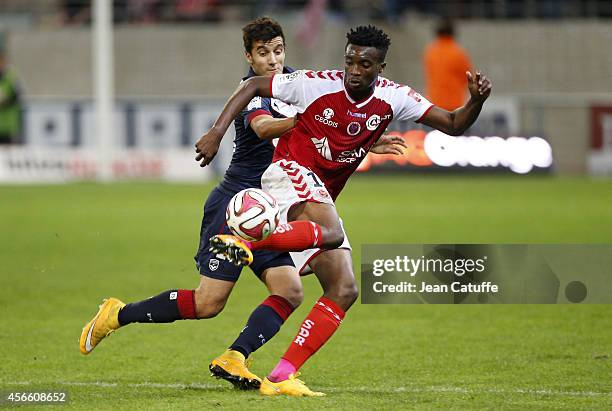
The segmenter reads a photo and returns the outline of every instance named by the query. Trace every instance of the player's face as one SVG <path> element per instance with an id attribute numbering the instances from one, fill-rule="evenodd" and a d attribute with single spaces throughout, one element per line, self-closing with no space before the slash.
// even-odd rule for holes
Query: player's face
<path id="1" fill-rule="evenodd" d="M 267 42 L 259 40 L 254 42 L 250 53 L 245 53 L 247 61 L 251 66 L 256 75 L 261 76 L 271 76 L 275 74 L 279 74 L 283 72 L 285 53 L 285 47 L 282 37 L 278 36 Z"/>
<path id="2" fill-rule="evenodd" d="M 371 89 L 378 76 L 384 69 L 385 63 L 379 61 L 379 51 L 374 47 L 366 47 L 349 44 L 346 48 L 345 53 L 345 67 L 344 82 L 345 86 L 348 91 L 361 92 Z"/>

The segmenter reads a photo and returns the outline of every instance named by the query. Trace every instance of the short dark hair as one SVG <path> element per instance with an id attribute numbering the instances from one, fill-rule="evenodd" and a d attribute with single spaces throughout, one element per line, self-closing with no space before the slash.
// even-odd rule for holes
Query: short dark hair
<path id="1" fill-rule="evenodd" d="M 391 43 L 390 39 L 383 31 L 372 25 L 366 26 L 359 26 L 354 29 L 352 29 L 346 34 L 347 42 L 347 47 L 349 44 L 366 47 L 374 47 L 379 50 L 380 54 L 381 62 L 385 60 L 386 54 Z"/>
<path id="2" fill-rule="evenodd" d="M 251 53 L 254 42 L 259 41 L 267 42 L 279 36 L 283 39 L 283 44 L 285 40 L 282 28 L 278 22 L 269 17 L 262 17 L 252 21 L 243 27 L 242 31 L 243 33 L 243 40 L 245 51 Z"/>

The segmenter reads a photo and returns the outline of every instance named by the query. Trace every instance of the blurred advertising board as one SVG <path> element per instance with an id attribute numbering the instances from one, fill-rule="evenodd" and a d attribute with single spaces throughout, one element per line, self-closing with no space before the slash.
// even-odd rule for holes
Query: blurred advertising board
<path id="1" fill-rule="evenodd" d="M 223 106 L 224 100 L 209 98 L 189 100 L 148 98 L 144 99 L 119 99 L 115 107 L 114 132 L 112 136 L 113 156 L 111 160 L 97 159 L 95 150 L 97 146 L 92 103 L 86 100 L 34 99 L 27 101 L 24 113 L 24 137 L 26 149 L 3 150 L 0 156 L 0 181 L 61 181 L 73 179 L 93 179 L 99 175 L 100 163 L 111 161 L 112 178 L 164 178 L 189 180 L 206 178 L 207 173 L 203 173 L 194 161 L 193 144 L 213 123 Z M 367 155 L 359 170 L 420 170 L 424 171 L 457 170 L 509 170 L 521 174 L 550 169 L 552 165 L 552 151 L 548 142 L 539 137 L 521 137 L 520 130 L 521 125 L 517 101 L 511 97 L 494 97 L 488 101 L 479 118 L 465 137 L 452 137 L 436 131 L 428 130 L 412 122 L 392 122 L 390 130 L 404 137 L 410 148 L 401 156 Z M 210 168 L 216 176 L 223 174 L 231 159 L 233 148 L 234 128 L 230 127 L 218 153 Z"/>
<path id="2" fill-rule="evenodd" d="M 67 148 L 38 148 L 22 147 L 0 147 L 0 183 L 35 183 L 39 182 L 54 183 L 96 179 L 101 172 L 102 162 L 95 150 L 89 149 Z M 184 181 L 201 182 L 210 179 L 214 173 L 210 168 L 201 169 L 194 161 L 194 152 L 189 149 L 175 149 L 161 151 L 143 150 L 119 150 L 114 153 L 106 165 L 111 171 L 111 177 L 115 180 L 150 179 L 172 181 Z"/>
<path id="3" fill-rule="evenodd" d="M 472 136 L 450 136 L 439 131 L 410 130 L 403 133 L 399 132 L 391 132 L 387 134 L 401 136 L 408 146 L 403 155 L 380 155 L 369 153 L 359 167 L 358 171 L 367 171 L 371 169 L 385 169 L 390 170 L 404 168 L 415 170 L 501 170 L 509 170 L 518 174 L 524 174 L 539 170 L 549 170 L 553 164 L 552 148 L 546 140 L 540 137 L 519 137 L 515 136 L 506 138 L 495 136 L 486 137 Z"/>
<path id="4" fill-rule="evenodd" d="M 596 105 L 590 107 L 591 131 L 590 147 L 587 164 L 589 174 L 594 175 L 612 175 L 612 106 Z"/>

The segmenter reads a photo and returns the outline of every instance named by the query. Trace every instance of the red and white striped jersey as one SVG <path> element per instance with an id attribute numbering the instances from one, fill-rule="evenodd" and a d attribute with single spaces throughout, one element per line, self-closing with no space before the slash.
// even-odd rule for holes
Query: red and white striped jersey
<path id="1" fill-rule="evenodd" d="M 293 161 L 314 171 L 322 180 L 332 197 L 336 199 L 348 179 L 393 119 L 418 121 L 433 105 L 410 87 L 379 77 L 372 95 L 363 101 L 354 101 L 345 90 L 342 71 L 319 71 L 301 70 L 286 74 L 279 74 L 272 77 L 270 85 L 272 96 L 294 106 L 299 114 L 295 128 L 281 137 L 276 148 L 273 161 L 284 159 Z"/>

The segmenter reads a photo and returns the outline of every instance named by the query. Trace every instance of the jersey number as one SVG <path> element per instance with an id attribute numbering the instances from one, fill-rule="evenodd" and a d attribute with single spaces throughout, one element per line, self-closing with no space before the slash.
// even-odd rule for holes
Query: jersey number
<path id="1" fill-rule="evenodd" d="M 319 180 L 314 172 L 310 172 L 306 174 L 309 176 L 310 176 L 314 183 L 315 187 L 323 187 L 323 185 Z"/>

